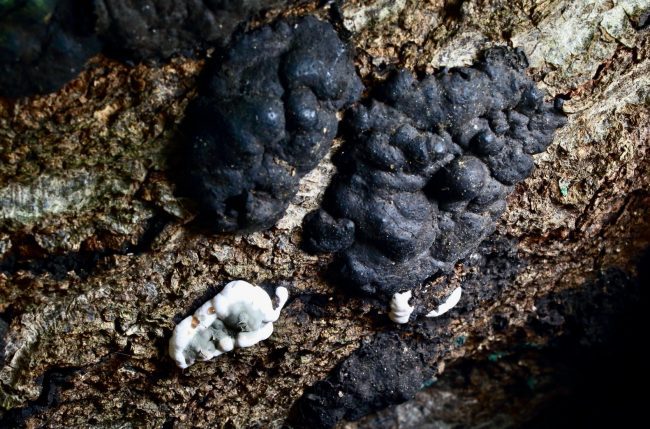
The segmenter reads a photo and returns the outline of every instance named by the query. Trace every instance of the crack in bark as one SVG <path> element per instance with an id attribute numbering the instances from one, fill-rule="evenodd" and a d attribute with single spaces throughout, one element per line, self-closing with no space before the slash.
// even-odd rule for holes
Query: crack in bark
<path id="1" fill-rule="evenodd" d="M 14 245 L 0 261 L 0 271 L 12 276 L 20 271 L 26 271 L 34 275 L 50 274 L 54 280 L 63 280 L 69 277 L 69 273 L 73 272 L 82 279 L 89 278 L 106 258 L 114 255 L 139 254 L 145 253 L 151 249 L 152 244 L 168 223 L 172 221 L 172 216 L 162 211 L 160 211 L 150 218 L 147 225 L 135 244 L 128 244 L 117 250 L 113 249 L 91 250 L 84 249 L 58 254 L 48 254 L 42 251 L 32 235 L 25 235 L 19 238 L 13 238 Z"/>

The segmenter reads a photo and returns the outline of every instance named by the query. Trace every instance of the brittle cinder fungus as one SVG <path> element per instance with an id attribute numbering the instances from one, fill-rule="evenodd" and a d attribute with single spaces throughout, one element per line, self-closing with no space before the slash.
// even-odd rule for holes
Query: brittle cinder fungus
<path id="1" fill-rule="evenodd" d="M 177 54 L 189 53 L 198 48 L 205 48 L 209 45 L 225 45 L 238 25 L 252 15 L 262 10 L 284 4 L 288 0 L 230 0 L 208 1 L 182 0 L 94 0 L 98 32 L 109 54 L 125 60 L 137 61 L 148 60 L 162 60 Z"/>
<path id="2" fill-rule="evenodd" d="M 279 318 L 281 310 L 288 299 L 288 290 L 283 287 L 276 288 L 277 305 L 274 309 L 270 296 L 261 288 L 239 280 L 228 283 L 223 290 L 212 299 L 203 304 L 194 314 L 181 321 L 175 328 L 169 343 L 169 353 L 179 367 L 185 369 L 197 360 L 206 361 L 236 348 L 249 347 L 268 338 L 273 333 L 273 323 Z"/>
<path id="3" fill-rule="evenodd" d="M 545 103 L 542 94 L 524 73 L 528 63 L 522 51 L 499 47 L 483 51 L 480 61 L 469 67 L 446 69 L 418 81 L 409 71 L 401 70 L 389 79 L 376 98 L 365 105 L 353 106 L 349 120 L 348 146 L 338 161 L 338 172 L 326 193 L 321 209 L 308 215 L 304 221 L 305 247 L 312 252 L 339 252 L 339 272 L 346 282 L 365 292 L 389 298 L 399 291 L 413 288 L 432 276 L 449 269 L 468 254 L 495 229 L 495 222 L 506 208 L 506 198 L 515 184 L 528 176 L 533 168 L 532 154 L 542 152 L 552 141 L 554 131 L 566 122 L 564 115 L 552 105 Z"/>
<path id="4" fill-rule="evenodd" d="M 85 66 L 86 61 L 101 48 L 94 34 L 91 4 L 81 0 L 8 0 L 0 2 L 0 96 L 18 97 L 55 91 L 78 74 Z"/>
<path id="5" fill-rule="evenodd" d="M 205 217 L 216 231 L 249 231 L 270 228 L 282 216 L 297 189 L 299 179 L 313 169 L 330 148 L 338 128 L 337 111 L 349 105 L 360 97 L 362 86 L 354 68 L 348 48 L 338 37 L 332 26 L 313 17 L 279 22 L 236 38 L 222 56 L 217 57 L 209 68 L 208 83 L 197 99 L 189 106 L 183 127 L 187 142 L 187 192 L 199 202 Z"/>
<path id="6" fill-rule="evenodd" d="M 0 0 L 0 96 L 19 97 L 56 91 L 83 70 L 88 59 L 102 49 L 109 56 L 132 62 L 165 60 L 175 55 L 191 55 L 196 51 L 226 44 L 238 26 L 261 11 L 291 3 L 298 3 L 303 0 L 229 0 L 207 1 L 180 0 Z"/>

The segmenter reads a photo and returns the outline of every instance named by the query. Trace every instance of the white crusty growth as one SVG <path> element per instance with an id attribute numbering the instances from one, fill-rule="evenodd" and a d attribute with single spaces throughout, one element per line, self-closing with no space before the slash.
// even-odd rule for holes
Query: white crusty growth
<path id="1" fill-rule="evenodd" d="M 439 306 L 437 310 L 433 310 L 426 315 L 426 317 L 437 317 L 447 312 L 455 306 L 457 305 L 460 300 L 462 293 L 462 287 L 457 287 L 449 296 L 444 303 Z"/>
<path id="2" fill-rule="evenodd" d="M 275 293 L 279 301 L 275 310 L 269 295 L 261 288 L 244 281 L 239 280 L 228 283 L 223 290 L 212 299 L 203 304 L 193 315 L 186 318 L 177 325 L 169 342 L 169 354 L 180 368 L 186 368 L 198 360 L 205 361 L 238 347 L 249 347 L 268 338 L 273 333 L 273 323 L 279 318 L 281 310 L 288 298 L 288 290 L 283 287 L 277 287 Z"/>
<path id="3" fill-rule="evenodd" d="M 414 310 L 414 306 L 410 306 L 408 302 L 412 295 L 411 291 L 400 293 L 395 293 L 392 298 L 390 304 L 390 310 L 389 316 L 392 321 L 399 324 L 404 324 L 408 322 L 411 314 Z"/>

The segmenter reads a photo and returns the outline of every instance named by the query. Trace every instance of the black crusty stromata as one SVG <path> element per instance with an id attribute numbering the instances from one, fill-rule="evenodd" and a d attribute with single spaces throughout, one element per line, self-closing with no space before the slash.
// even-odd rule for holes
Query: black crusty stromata
<path id="1" fill-rule="evenodd" d="M 51 92 L 57 90 L 83 70 L 88 59 L 100 50 L 100 44 L 94 32 L 91 3 L 82 0 L 9 0 L 0 2 L 0 96 L 11 97 L 18 97 Z"/>
<path id="2" fill-rule="evenodd" d="M 226 45 L 236 27 L 248 18 L 262 10 L 283 5 L 295 0 L 214 0 L 205 1 L 189 0 L 93 0 L 97 24 L 98 33 L 105 45 L 105 51 L 110 55 L 127 61 L 164 60 L 174 55 L 191 53 L 198 48 Z"/>
<path id="3" fill-rule="evenodd" d="M 285 211 L 290 201 L 297 191 L 299 179 L 315 167 L 330 148 L 338 128 L 337 112 L 357 100 L 362 92 L 362 84 L 356 73 L 348 47 L 340 40 L 330 24 L 309 16 L 287 21 L 281 21 L 235 38 L 222 55 L 218 55 L 208 67 L 207 84 L 188 108 L 183 126 L 187 153 L 185 167 L 187 192 L 199 202 L 203 216 L 215 231 L 224 232 L 261 230 L 273 226 Z"/>
<path id="4" fill-rule="evenodd" d="M 528 176 L 533 168 L 532 154 L 544 151 L 552 141 L 554 131 L 566 122 L 564 115 L 554 106 L 544 102 L 542 94 L 524 73 L 528 63 L 522 51 L 498 47 L 484 51 L 479 61 L 470 67 L 447 69 L 419 80 L 408 71 L 402 70 L 393 75 L 369 103 L 351 108 L 346 136 L 349 141 L 339 158 L 337 174 L 328 189 L 321 208 L 306 217 L 304 227 L 306 249 L 315 252 L 339 252 L 337 271 L 346 282 L 366 292 L 388 297 L 398 291 L 413 288 L 435 274 L 448 269 L 475 249 L 495 228 L 495 222 L 505 209 L 507 196 L 515 184 Z"/>

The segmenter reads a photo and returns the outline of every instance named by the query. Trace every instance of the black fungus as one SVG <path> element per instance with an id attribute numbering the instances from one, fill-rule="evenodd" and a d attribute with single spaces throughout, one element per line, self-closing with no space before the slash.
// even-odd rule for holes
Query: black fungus
<path id="1" fill-rule="evenodd" d="M 207 48 L 224 46 L 238 26 L 256 14 L 269 8 L 298 3 L 304 0 L 210 0 L 204 1 L 188 0 L 0 0 L 0 96 L 17 97 L 53 92 L 78 75 L 90 57 L 102 50 L 109 56 L 131 62 L 164 60 L 179 54 L 187 55 Z"/>
<path id="2" fill-rule="evenodd" d="M 524 73 L 527 63 L 523 52 L 499 47 L 484 51 L 480 60 L 471 67 L 447 69 L 418 81 L 409 71 L 402 70 L 392 76 L 368 105 L 358 105 L 351 109 L 347 134 L 349 144 L 339 158 L 338 172 L 328 189 L 321 209 L 308 215 L 304 223 L 305 248 L 313 252 L 339 252 L 338 271 L 345 281 L 368 293 L 388 297 L 398 291 L 415 287 L 430 277 L 448 269 L 475 249 L 495 228 L 495 222 L 505 209 L 507 196 L 515 184 L 528 176 L 533 168 L 532 154 L 544 151 L 552 141 L 554 131 L 565 122 L 564 114 L 544 101 L 542 94 Z"/>
<path id="3" fill-rule="evenodd" d="M 299 179 L 312 169 L 329 150 L 338 128 L 337 111 L 349 105 L 360 97 L 362 86 L 354 68 L 349 50 L 329 24 L 311 16 L 295 20 L 283 21 L 235 38 L 229 47 L 207 67 L 209 75 L 205 87 L 188 108 L 182 129 L 187 141 L 185 168 L 187 192 L 199 202 L 204 217 L 215 231 L 249 231 L 269 228 L 282 216 L 297 189 Z"/>
<path id="4" fill-rule="evenodd" d="M 109 55 L 125 60 L 135 61 L 150 60 L 163 60 L 179 53 L 191 53 L 194 49 L 210 46 L 224 46 L 237 26 L 252 15 L 264 9 L 288 3 L 288 0 L 211 0 L 207 1 L 187 0 L 94 0 L 98 21 L 97 28 Z"/>
<path id="5" fill-rule="evenodd" d="M 373 411 L 412 399 L 421 387 L 422 381 L 432 376 L 433 370 L 427 366 L 422 358 L 422 353 L 412 346 L 411 341 L 402 339 L 396 332 L 382 332 L 365 342 L 329 374 L 326 379 L 317 382 L 306 389 L 302 397 L 298 399 L 290 411 L 289 420 L 290 427 L 299 428 L 322 429 L 335 427 L 341 419 L 356 420 Z M 439 354 L 440 345 L 429 343 L 430 353 Z"/>
<path id="6" fill-rule="evenodd" d="M 55 91 L 78 74 L 85 66 L 86 61 L 100 49 L 99 42 L 95 36 L 93 14 L 88 2 L 80 0 L 8 0 L 0 2 L 0 96 L 17 97 Z"/>

